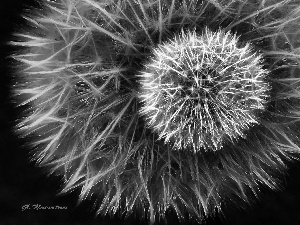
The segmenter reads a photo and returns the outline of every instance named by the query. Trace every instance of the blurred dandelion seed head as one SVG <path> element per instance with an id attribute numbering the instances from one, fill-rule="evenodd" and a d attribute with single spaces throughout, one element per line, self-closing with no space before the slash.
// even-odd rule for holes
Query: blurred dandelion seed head
<path id="1" fill-rule="evenodd" d="M 141 115 L 145 116 L 148 124 L 153 130 L 159 134 L 159 139 L 164 138 L 166 143 L 172 142 L 177 149 L 188 149 L 188 146 L 196 152 L 201 148 L 207 150 L 219 150 L 227 139 L 233 142 L 240 137 L 245 137 L 243 131 L 255 124 L 259 124 L 258 111 L 264 111 L 270 88 L 266 80 L 269 71 L 262 68 L 262 55 L 253 52 L 249 43 L 242 47 L 238 47 L 238 37 L 222 30 L 214 32 L 206 28 L 201 36 L 194 31 L 183 31 L 172 40 L 162 44 L 153 50 L 154 58 L 144 67 L 146 68 L 140 76 L 141 89 L 139 97 L 144 104 L 140 111 Z"/>
<path id="2" fill-rule="evenodd" d="M 166 219 L 168 212 L 175 213 L 179 220 L 185 220 L 186 214 L 200 222 L 220 211 L 226 202 L 244 203 L 258 197 L 261 184 L 275 190 L 286 168 L 286 161 L 299 158 L 299 123 L 300 119 L 299 80 L 299 45 L 300 0 L 242 0 L 67 0 L 53 0 L 41 5 L 41 9 L 32 9 L 25 18 L 29 26 L 19 32 L 11 44 L 21 49 L 13 57 L 20 65 L 17 70 L 17 82 L 13 89 L 20 105 L 27 107 L 16 129 L 16 133 L 31 137 L 32 157 L 39 165 L 49 167 L 49 172 L 61 174 L 64 181 L 63 192 L 79 189 L 79 201 L 97 195 L 95 206 L 97 213 L 128 216 L 135 212 L 153 224 L 158 219 Z"/>

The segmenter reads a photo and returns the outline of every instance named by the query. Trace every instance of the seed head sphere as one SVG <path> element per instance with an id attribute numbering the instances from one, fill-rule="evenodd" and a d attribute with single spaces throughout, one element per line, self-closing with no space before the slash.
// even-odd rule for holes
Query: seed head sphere
<path id="1" fill-rule="evenodd" d="M 300 0 L 62 0 L 40 1 L 37 9 L 32 8 L 24 16 L 26 23 L 14 36 L 10 44 L 17 48 L 12 57 L 16 66 L 12 88 L 12 98 L 23 111 L 15 130 L 20 137 L 28 137 L 32 160 L 63 179 L 62 193 L 79 190 L 79 200 L 92 199 L 97 214 L 127 217 L 133 214 L 153 224 L 162 219 L 167 222 L 168 214 L 182 220 L 196 220 L 200 223 L 219 212 L 232 203 L 242 206 L 259 197 L 261 186 L 275 190 L 279 188 L 289 160 L 299 159 L 300 113 L 299 76 L 300 42 Z"/>
<path id="2" fill-rule="evenodd" d="M 140 111 L 146 118 L 150 127 L 159 134 L 159 138 L 164 138 L 166 142 L 174 142 L 174 147 L 178 149 L 192 149 L 197 152 L 201 148 L 207 150 L 217 150 L 221 149 L 225 141 L 234 141 L 240 137 L 245 137 L 243 131 L 247 129 L 254 124 L 258 124 L 258 112 L 264 109 L 269 88 L 266 81 L 267 71 L 263 69 L 261 64 L 262 56 L 253 52 L 248 42 L 244 47 L 238 47 L 238 38 L 234 35 L 222 31 L 212 32 L 206 28 L 201 36 L 194 31 L 182 32 L 172 40 L 159 46 L 153 50 L 155 57 L 145 66 L 146 70 L 142 74 L 140 99 L 145 104 Z"/>

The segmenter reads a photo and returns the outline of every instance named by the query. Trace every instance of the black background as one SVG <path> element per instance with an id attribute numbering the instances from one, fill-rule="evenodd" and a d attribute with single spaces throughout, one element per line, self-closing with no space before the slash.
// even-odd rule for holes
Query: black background
<path id="1" fill-rule="evenodd" d="M 25 22 L 20 16 L 26 7 L 26 5 L 36 5 L 33 1 L 17 0 L 0 0 L 0 92 L 0 190 L 0 225 L 13 225 L 24 224 L 39 225 L 56 224 L 88 225 L 97 224 L 102 225 L 111 224 L 144 224 L 140 221 L 133 218 L 125 220 L 117 218 L 113 219 L 101 216 L 95 217 L 95 211 L 92 210 L 93 201 L 85 201 L 77 206 L 78 191 L 62 196 L 58 196 L 57 194 L 61 187 L 61 182 L 59 177 L 50 177 L 46 176 L 42 169 L 35 166 L 33 162 L 29 162 L 28 155 L 29 151 L 28 147 L 24 147 L 25 140 L 18 139 L 11 129 L 20 113 L 20 109 L 13 108 L 13 104 L 9 98 L 9 89 L 13 81 L 13 62 L 7 58 L 14 49 L 6 44 L 11 38 L 12 32 L 19 30 Z M 215 224 L 232 225 L 260 224 L 269 225 L 292 225 L 300 224 L 300 161 L 289 165 L 288 175 L 283 182 L 284 190 L 277 192 L 266 190 L 262 190 L 262 194 L 260 200 L 245 209 L 234 207 L 224 209 L 225 218 L 221 219 L 219 217 L 207 220 L 207 225 Z M 30 209 L 22 211 L 22 206 L 29 204 L 38 204 L 44 206 L 56 206 L 67 207 L 67 209 L 55 210 L 38 210 Z M 177 220 L 170 216 L 169 219 L 169 225 L 178 224 Z"/>

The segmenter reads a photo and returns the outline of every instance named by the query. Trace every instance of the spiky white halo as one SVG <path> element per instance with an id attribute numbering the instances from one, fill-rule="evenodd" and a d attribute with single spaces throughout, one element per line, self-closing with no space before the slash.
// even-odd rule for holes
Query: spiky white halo
<path id="1" fill-rule="evenodd" d="M 30 106 L 19 126 L 19 132 L 35 137 L 33 145 L 37 146 L 33 157 L 39 164 L 63 175 L 65 180 L 64 192 L 76 188 L 81 188 L 80 201 L 93 194 L 99 194 L 100 204 L 97 212 L 114 214 L 118 212 L 127 215 L 134 211 L 140 212 L 152 223 L 158 218 L 165 218 L 165 213 L 170 209 L 177 214 L 179 219 L 183 219 L 185 211 L 200 222 L 205 215 L 212 215 L 217 210 L 221 211 L 223 203 L 227 200 L 240 199 L 247 202 L 252 195 L 257 196 L 259 185 L 266 185 L 273 189 L 278 187 L 280 175 L 285 169 L 285 161 L 297 156 L 299 152 L 299 142 L 296 129 L 299 124 L 299 34 L 299 2 L 290 0 L 269 0 L 258 2 L 254 0 L 237 1 L 233 0 L 189 0 L 185 1 L 177 0 L 60 0 L 46 3 L 42 6 L 44 10 L 27 18 L 32 27 L 28 31 L 18 34 L 19 40 L 11 43 L 26 48 L 12 57 L 21 62 L 24 69 L 18 71 L 19 80 L 14 89 L 23 104 Z M 174 151 L 172 147 L 157 139 L 157 135 L 147 128 L 138 112 L 141 106 L 138 99 L 139 87 L 139 80 L 136 75 L 140 73 L 152 50 L 172 37 L 182 29 L 201 29 L 206 26 L 215 32 L 219 28 L 226 32 L 237 33 L 242 41 L 253 44 L 255 52 L 261 51 L 265 60 L 264 65 L 271 73 L 269 81 L 272 87 L 271 98 L 264 114 L 260 116 L 260 124 L 249 129 L 247 137 L 235 144 L 224 146 L 220 151 L 197 154 L 186 151 Z"/>
<path id="2" fill-rule="evenodd" d="M 145 66 L 146 70 L 140 75 L 141 91 L 139 97 L 144 104 L 140 111 L 141 115 L 145 116 L 150 127 L 159 134 L 159 139 L 164 138 L 165 143 L 174 142 L 174 147 L 178 149 L 192 149 L 196 152 L 201 149 L 208 150 L 218 150 L 222 148 L 225 141 L 235 142 L 240 137 L 245 137 L 243 132 L 255 124 L 259 124 L 258 117 L 258 111 L 264 110 L 269 88 L 266 78 L 268 72 L 262 68 L 262 56 L 252 52 L 249 43 L 242 47 L 238 47 L 238 38 L 229 32 L 225 33 L 221 31 L 213 32 L 206 28 L 201 36 L 194 31 L 182 32 L 172 40 L 159 46 L 153 50 L 153 59 Z"/>

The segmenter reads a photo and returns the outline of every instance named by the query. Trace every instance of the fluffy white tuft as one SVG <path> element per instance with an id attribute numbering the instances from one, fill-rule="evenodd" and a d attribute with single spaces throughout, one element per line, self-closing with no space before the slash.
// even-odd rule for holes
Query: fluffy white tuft
<path id="1" fill-rule="evenodd" d="M 252 52 L 249 43 L 242 47 L 238 47 L 238 38 L 234 35 L 220 31 L 213 32 L 205 28 L 202 35 L 198 35 L 195 31 L 182 32 L 172 40 L 159 46 L 153 50 L 154 54 L 153 60 L 145 65 L 146 69 L 141 75 L 141 93 L 139 97 L 144 104 L 140 111 L 141 115 L 145 116 L 150 127 L 159 134 L 159 138 L 165 138 L 165 143 L 172 142 L 177 149 L 185 149 L 189 146 L 196 152 L 201 148 L 207 150 L 218 150 L 223 147 L 223 143 L 227 140 L 232 142 L 241 137 L 245 138 L 243 131 L 248 129 L 255 124 L 259 123 L 257 115 L 259 111 L 264 110 L 270 87 L 266 81 L 267 71 L 262 68 L 262 56 Z"/>

